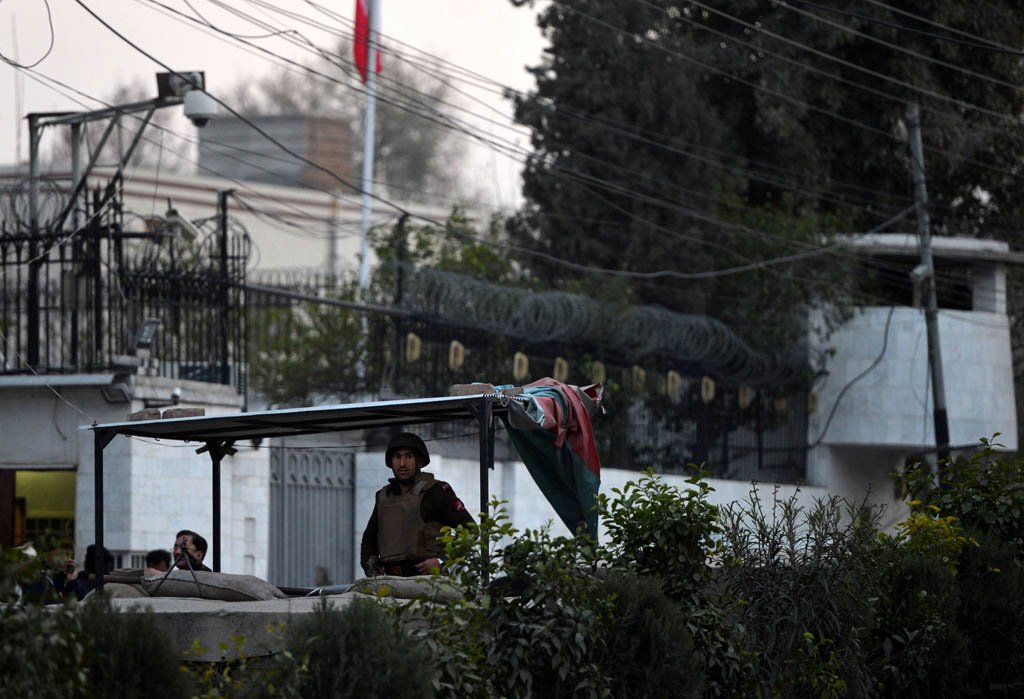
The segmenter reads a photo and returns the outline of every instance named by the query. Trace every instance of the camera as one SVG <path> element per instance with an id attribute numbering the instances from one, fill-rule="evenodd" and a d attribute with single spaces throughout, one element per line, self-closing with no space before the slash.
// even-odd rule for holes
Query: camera
<path id="1" fill-rule="evenodd" d="M 208 94 L 204 91 L 200 90 L 192 90 L 184 94 L 184 110 L 185 114 L 196 127 L 204 127 L 210 120 L 218 115 L 218 103 Z"/>

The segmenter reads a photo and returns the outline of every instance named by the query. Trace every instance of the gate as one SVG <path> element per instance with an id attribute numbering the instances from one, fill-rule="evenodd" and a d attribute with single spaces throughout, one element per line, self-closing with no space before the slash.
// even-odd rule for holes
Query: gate
<path id="1" fill-rule="evenodd" d="M 329 449 L 272 447 L 270 464 L 271 470 L 269 580 L 278 586 L 303 587 L 336 584 L 353 580 L 354 552 L 354 455 Z"/>

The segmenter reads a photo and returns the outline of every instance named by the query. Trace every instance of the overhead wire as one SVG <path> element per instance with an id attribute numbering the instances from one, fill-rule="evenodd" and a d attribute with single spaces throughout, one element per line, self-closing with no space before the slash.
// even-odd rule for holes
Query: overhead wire
<path id="1" fill-rule="evenodd" d="M 878 0 L 861 0 L 869 4 L 894 13 L 959 35 L 973 40 L 981 44 L 980 48 L 985 48 L 985 45 L 1011 53 L 1020 53 L 1018 49 L 994 42 L 989 39 L 940 23 L 923 16 L 908 11 Z"/>
<path id="2" fill-rule="evenodd" d="M 564 263 L 565 261 L 553 256 L 546 256 L 553 260 L 557 260 Z M 436 225 L 439 225 L 439 222 L 428 219 L 425 219 Z M 598 271 L 599 268 L 591 268 L 587 267 L 588 271 Z M 524 251 L 528 253 L 534 253 L 536 256 L 536 251 Z M 478 240 L 478 242 L 491 243 L 491 241 L 484 241 Z M 542 253 L 538 256 L 544 257 L 546 255 Z"/>
<path id="3" fill-rule="evenodd" d="M 926 31 L 895 22 L 839 8 L 830 7 L 806 0 L 789 0 L 791 2 L 831 13 L 858 19 L 866 23 L 875 24 L 926 37 L 983 50 L 993 51 L 1020 56 L 1024 56 L 1024 51 L 1005 47 L 982 40 L 975 39 L 965 40 L 933 32 Z M 905 14 L 890 6 L 885 6 L 888 10 Z M 937 25 L 948 30 L 952 29 L 943 25 Z M 872 3 L 883 7 L 884 3 Z M 918 17 L 919 22 L 924 20 Z"/>
<path id="4" fill-rule="evenodd" d="M 43 62 L 52 52 L 55 42 L 55 33 L 53 24 L 52 13 L 49 0 L 42 0 L 46 11 L 49 34 L 49 45 L 40 58 L 29 64 L 23 64 L 7 56 L 0 52 L 0 60 L 16 68 L 34 68 Z"/>
<path id="5" fill-rule="evenodd" d="M 318 170 L 346 185 L 362 193 L 362 189 L 315 162 L 293 151 L 215 96 L 214 99 L 236 117 L 249 125 L 279 148 Z M 617 276 L 630 277 L 638 274 L 642 277 L 648 273 L 635 273 L 628 271 L 608 269 L 590 265 L 585 265 L 560 258 L 543 252 L 522 247 L 505 244 L 504 246 L 527 255 L 544 258 L 561 265 L 575 270 Z M 169 71 L 174 72 L 171 68 L 147 52 L 115 29 L 93 11 L 81 0 L 75 1 L 113 33 L 133 48 Z M 439 225 L 437 221 L 414 212 L 408 212 L 393 202 L 378 195 L 370 195 L 374 199 L 410 216 Z M 687 278 L 684 273 L 680 273 L 673 270 L 663 270 L 665 276 L 676 276 Z M 496 245 L 500 244 L 475 238 L 479 242 Z M 773 262 L 765 261 L 757 266 L 769 266 Z M 721 274 L 733 274 L 732 270 L 722 270 Z"/>
<path id="6" fill-rule="evenodd" d="M 853 35 L 903 54 L 971 77 L 995 85 L 1013 90 L 1018 90 L 1019 86 L 1004 80 L 990 76 L 938 58 L 928 56 L 916 51 L 871 35 L 849 26 L 836 22 L 799 8 L 784 0 L 780 0 L 779 6 L 845 33 Z M 1009 120 L 1009 115 L 1000 115 L 1000 118 Z M 968 106 L 977 109 L 973 104 Z"/>

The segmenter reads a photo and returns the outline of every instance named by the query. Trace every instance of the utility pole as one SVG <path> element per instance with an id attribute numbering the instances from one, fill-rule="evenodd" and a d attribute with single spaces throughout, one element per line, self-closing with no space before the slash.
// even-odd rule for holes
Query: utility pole
<path id="1" fill-rule="evenodd" d="M 928 358 L 933 390 L 933 415 L 938 463 L 949 458 L 949 431 L 939 336 L 937 298 L 930 235 L 930 223 L 925 176 L 919 105 L 915 101 L 907 105 L 908 134 L 911 153 L 911 162 L 921 262 L 922 279 L 925 289 L 925 314 L 928 349 Z"/>
<path id="2" fill-rule="evenodd" d="M 228 316 L 230 308 L 230 282 L 228 264 L 229 254 L 228 199 L 233 193 L 234 189 L 218 190 L 218 221 L 219 243 L 220 293 L 219 335 L 221 362 L 220 383 L 230 386 L 231 370 L 229 362 L 229 331 Z"/>

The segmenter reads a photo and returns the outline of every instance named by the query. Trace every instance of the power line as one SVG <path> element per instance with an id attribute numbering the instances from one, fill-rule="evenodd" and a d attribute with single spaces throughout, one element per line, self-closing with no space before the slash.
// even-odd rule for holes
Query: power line
<path id="1" fill-rule="evenodd" d="M 866 23 L 875 24 L 926 37 L 966 46 L 977 49 L 1006 53 L 1019 56 L 1024 56 L 1024 52 L 1017 49 L 1007 48 L 981 40 L 966 40 L 910 27 L 906 25 L 859 13 L 826 6 L 806 0 L 789 0 L 791 2 L 823 11 L 858 19 Z M 890 11 L 899 12 L 896 8 L 888 7 Z M 923 22 L 923 17 L 918 19 Z M 880 5 L 883 3 L 874 3 Z"/>

